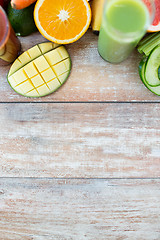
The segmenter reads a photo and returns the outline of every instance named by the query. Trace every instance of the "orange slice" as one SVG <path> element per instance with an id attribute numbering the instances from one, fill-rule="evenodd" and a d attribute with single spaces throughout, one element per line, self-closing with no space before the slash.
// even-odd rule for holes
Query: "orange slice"
<path id="1" fill-rule="evenodd" d="M 148 30 L 148 32 L 155 32 L 160 31 L 160 0 L 154 0 L 155 4 L 155 17 L 153 22 L 152 25 L 151 24 Z"/>
<path id="2" fill-rule="evenodd" d="M 91 11 L 90 6 L 87 0 L 38 0 L 35 7 L 34 13 L 34 17 L 36 25 L 42 35 L 49 40 L 56 43 L 62 44 L 66 44 L 74 42 L 84 35 L 88 28 L 90 24 L 91 18 Z"/>

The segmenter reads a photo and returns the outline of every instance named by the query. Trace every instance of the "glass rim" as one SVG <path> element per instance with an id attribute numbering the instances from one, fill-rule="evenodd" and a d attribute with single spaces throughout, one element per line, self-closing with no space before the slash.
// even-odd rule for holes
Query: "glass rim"
<path id="1" fill-rule="evenodd" d="M 9 29 L 10 31 L 9 25 L 10 27 L 9 22 L 7 16 L 3 8 L 0 6 L 0 18 L 6 22 L 6 25 L 4 33 L 2 39 L 0 41 L 0 49 L 3 48 L 7 41 L 7 37 L 9 36 Z"/>
<path id="2" fill-rule="evenodd" d="M 124 37 L 126 38 L 126 42 L 129 41 L 131 40 L 129 39 L 133 39 L 137 37 L 137 35 L 142 34 L 145 30 L 146 32 L 149 26 L 153 21 L 155 16 L 155 5 L 154 0 L 146 0 L 149 1 L 151 4 L 152 12 L 150 13 L 148 9 L 148 12 L 150 17 L 148 22 L 146 22 L 144 27 L 144 31 L 140 30 L 135 32 L 126 33 L 122 32 L 115 28 L 110 24 L 109 25 L 109 29 L 115 34 L 115 38 L 117 36 L 120 38 L 124 39 Z M 107 8 L 109 8 L 112 3 L 110 2 L 116 2 L 119 0 L 106 0 L 105 7 L 104 5 L 103 17 L 106 12 Z M 133 0 L 136 2 L 144 2 L 145 6 L 147 4 L 142 0 Z M 107 24 L 106 21 L 105 22 L 104 20 L 105 24 Z M 105 18 L 107 18 L 106 15 Z"/>

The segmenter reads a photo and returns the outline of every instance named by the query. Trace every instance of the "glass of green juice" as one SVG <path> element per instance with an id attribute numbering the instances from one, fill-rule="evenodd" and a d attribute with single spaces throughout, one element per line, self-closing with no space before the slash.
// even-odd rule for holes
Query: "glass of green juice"
<path id="1" fill-rule="evenodd" d="M 102 20 L 98 42 L 98 51 L 102 58 L 107 61 L 113 63 L 120 63 L 128 57 L 142 37 L 143 37 L 152 21 L 153 21 L 154 17 L 155 10 L 154 1 L 150 0 L 105 0 Z"/>

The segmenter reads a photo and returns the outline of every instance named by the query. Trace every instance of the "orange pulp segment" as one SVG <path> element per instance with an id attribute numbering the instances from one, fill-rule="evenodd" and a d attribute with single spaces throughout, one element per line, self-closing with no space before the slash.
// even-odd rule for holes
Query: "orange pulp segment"
<path id="1" fill-rule="evenodd" d="M 66 44 L 74 42 L 84 35 L 88 28 L 90 24 L 91 18 L 91 11 L 90 6 L 87 0 L 38 0 L 35 7 L 34 13 L 34 17 L 37 27 L 42 35 L 49 40 L 56 43 L 62 44 Z"/>

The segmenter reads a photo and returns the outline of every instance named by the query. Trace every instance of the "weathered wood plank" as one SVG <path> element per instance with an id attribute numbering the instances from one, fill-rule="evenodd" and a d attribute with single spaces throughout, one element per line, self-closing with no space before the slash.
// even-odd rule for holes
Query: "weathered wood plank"
<path id="1" fill-rule="evenodd" d="M 25 98 L 17 94 L 12 90 L 7 82 L 6 78 L 9 67 L 0 67 L 1 76 L 0 77 L 1 82 L 0 87 L 0 102 L 7 101 L 7 102 L 18 101 L 33 101 L 31 102 L 40 101 L 160 101 L 159 97 L 155 95 L 145 88 L 140 79 L 138 73 L 138 65 L 141 57 L 136 51 L 124 62 L 120 64 L 111 64 L 104 61 L 99 55 L 97 49 L 97 37 L 89 29 L 88 33 L 77 42 L 69 45 L 67 47 L 71 56 L 73 65 L 71 74 L 67 82 L 55 93 L 50 95 L 50 96 L 39 99 L 33 99 Z M 28 49 L 36 44 L 46 40 L 38 33 L 37 33 L 27 37 L 20 38 L 24 50 Z"/>
<path id="2" fill-rule="evenodd" d="M 118 104 L 114 103 L 110 104 L 102 104 L 94 103 L 86 104 L 68 103 L 60 104 L 56 103 L 48 104 L 33 103 L 23 104 L 11 104 L 0 104 L 0 110 L 1 114 L 0 123 L 0 176 L 7 177 L 85 177 L 127 178 L 130 177 L 160 177 L 160 104 Z"/>
<path id="3" fill-rule="evenodd" d="M 160 180 L 77 180 L 35 179 L 6 179 L 0 178 L 0 232 L 1 240 L 38 240 L 42 239 L 49 240 L 80 240 L 84 239 L 91 240 L 121 240 L 160 240 Z"/>

